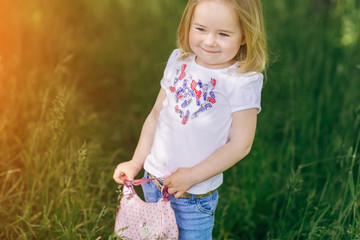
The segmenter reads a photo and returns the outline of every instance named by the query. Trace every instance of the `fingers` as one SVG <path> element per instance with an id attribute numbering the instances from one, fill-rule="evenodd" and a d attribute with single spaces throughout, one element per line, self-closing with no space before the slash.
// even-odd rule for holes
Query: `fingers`
<path id="1" fill-rule="evenodd" d="M 175 188 L 169 188 L 168 187 L 167 192 L 172 195 L 176 198 L 178 198 L 182 196 L 183 192 L 177 192 Z M 163 185 L 166 186 L 168 185 Z"/>
<path id="2" fill-rule="evenodd" d="M 133 164 L 132 160 L 118 164 L 114 172 L 113 178 L 116 182 L 120 184 L 124 184 L 124 182 L 128 180 L 132 180 L 138 173 L 140 169 L 138 169 L 138 166 Z"/>
<path id="3" fill-rule="evenodd" d="M 172 195 L 176 198 L 179 198 L 186 192 L 176 192 Z"/>
<path id="4" fill-rule="evenodd" d="M 181 197 L 184 193 L 184 191 L 180 190 L 181 188 L 182 187 L 177 185 L 179 184 L 176 184 L 176 177 L 174 180 L 174 175 L 171 175 L 163 180 L 163 184 L 168 187 L 168 193 L 173 195 L 176 199 L 177 198 Z"/>
<path id="5" fill-rule="evenodd" d="M 117 173 L 119 172 L 115 170 L 113 177 L 113 178 L 115 181 L 116 182 L 119 184 L 124 184 L 125 181 L 129 179 L 128 178 L 124 172 Z"/>
<path id="6" fill-rule="evenodd" d="M 116 183 L 120 184 L 124 184 L 124 179 L 118 176 L 115 176 L 114 174 L 113 178 Z"/>
<path id="7" fill-rule="evenodd" d="M 167 177 L 169 178 L 166 178 L 163 180 L 163 184 L 167 186 L 171 185 L 170 184 L 170 179 L 168 179 L 171 177 Z"/>
<path id="8" fill-rule="evenodd" d="M 172 183 L 170 179 L 166 178 L 163 182 L 164 185 L 168 187 L 168 190 L 167 190 L 169 194 L 171 194 L 176 198 L 180 198 L 185 192 L 186 191 L 180 190 L 180 187 L 175 187 L 173 183 Z"/>

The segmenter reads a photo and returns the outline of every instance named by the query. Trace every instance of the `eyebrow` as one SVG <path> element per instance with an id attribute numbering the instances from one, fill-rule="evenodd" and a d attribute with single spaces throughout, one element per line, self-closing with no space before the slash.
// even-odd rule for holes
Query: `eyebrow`
<path id="1" fill-rule="evenodd" d="M 222 29 L 221 29 L 217 31 L 220 31 L 218 32 L 231 33 L 235 33 L 233 31 Z M 192 24 L 203 28 L 207 28 L 207 27 L 199 23 L 195 22 Z"/>

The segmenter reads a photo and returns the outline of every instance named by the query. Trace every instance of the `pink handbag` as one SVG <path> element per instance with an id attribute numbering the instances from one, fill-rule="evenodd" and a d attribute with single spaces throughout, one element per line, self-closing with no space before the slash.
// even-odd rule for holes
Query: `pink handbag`
<path id="1" fill-rule="evenodd" d="M 171 206 L 170 200 L 171 196 L 167 191 L 167 187 L 165 185 L 162 189 L 162 198 L 156 203 L 147 203 L 140 199 L 136 193 L 133 186 L 142 185 L 140 184 L 154 180 L 154 178 L 150 178 L 146 179 L 127 181 L 124 183 L 122 195 L 118 212 L 116 217 L 115 226 L 115 234 L 121 239 L 145 240 L 156 239 L 171 239 L 169 240 L 178 239 L 179 234 L 174 212 Z"/>

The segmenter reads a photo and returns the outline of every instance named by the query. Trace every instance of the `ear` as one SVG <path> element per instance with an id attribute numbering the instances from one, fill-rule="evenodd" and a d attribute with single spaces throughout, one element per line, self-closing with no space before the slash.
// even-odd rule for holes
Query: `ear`
<path id="1" fill-rule="evenodd" d="M 246 39 L 244 35 L 243 38 L 241 42 L 241 45 L 245 45 L 246 43 Z"/>

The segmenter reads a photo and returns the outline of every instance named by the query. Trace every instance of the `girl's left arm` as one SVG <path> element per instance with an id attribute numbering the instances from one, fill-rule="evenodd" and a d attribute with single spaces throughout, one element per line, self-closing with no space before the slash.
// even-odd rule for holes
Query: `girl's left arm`
<path id="1" fill-rule="evenodd" d="M 234 112 L 232 116 L 232 127 L 229 142 L 224 145 L 203 161 L 191 168 L 180 168 L 170 176 L 164 180 L 164 184 L 168 186 L 168 192 L 177 198 L 179 197 L 194 185 L 204 181 L 230 168 L 243 158 L 250 152 L 255 134 L 257 119 L 257 109 L 255 108 Z"/>

